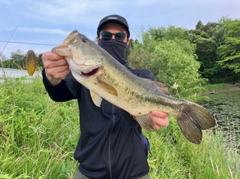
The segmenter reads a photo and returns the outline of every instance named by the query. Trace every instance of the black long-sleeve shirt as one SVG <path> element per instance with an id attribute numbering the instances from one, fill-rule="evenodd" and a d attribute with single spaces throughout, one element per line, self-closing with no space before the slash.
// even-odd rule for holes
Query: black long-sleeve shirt
<path id="1" fill-rule="evenodd" d="M 80 112 L 80 127 L 81 135 L 74 154 L 74 158 L 80 163 L 79 168 L 80 171 L 89 178 L 94 179 L 131 179 L 138 178 L 147 174 L 149 171 L 145 149 L 141 139 L 141 128 L 135 120 L 126 112 L 103 99 L 100 109 L 94 104 L 91 98 L 89 90 L 75 80 L 71 73 L 67 75 L 66 79 L 61 81 L 57 86 L 53 86 L 48 82 L 43 69 L 43 82 L 49 95 L 53 100 L 58 102 L 71 100 L 77 98 Z M 153 79 L 152 74 L 146 70 L 136 70 L 128 69 L 133 73 L 138 76 L 145 78 Z"/>

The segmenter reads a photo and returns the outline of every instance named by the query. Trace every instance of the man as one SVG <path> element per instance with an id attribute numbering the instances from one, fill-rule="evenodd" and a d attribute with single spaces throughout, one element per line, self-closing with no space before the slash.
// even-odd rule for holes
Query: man
<path id="1" fill-rule="evenodd" d="M 44 65 L 43 76 L 43 80 L 45 87 L 51 98 L 55 101 L 65 101 L 77 98 L 80 111 L 80 125 L 81 135 L 74 154 L 75 159 L 79 161 L 79 172 L 75 175 L 74 179 L 85 179 L 89 178 L 102 179 L 132 179 L 134 178 L 149 179 L 149 169 L 147 161 L 146 147 L 147 141 L 142 134 L 141 128 L 134 118 L 125 111 L 111 104 L 105 100 L 103 100 L 100 108 L 94 105 L 92 101 L 88 90 L 74 79 L 64 58 L 51 52 L 47 52 L 42 55 L 42 60 Z M 125 18 L 118 15 L 111 15 L 105 17 L 101 20 L 97 29 L 97 36 L 96 40 L 98 44 L 129 69 L 133 73 L 138 76 L 146 78 L 153 79 L 153 77 L 149 71 L 145 70 L 133 70 L 128 67 L 124 58 L 127 47 L 130 43 L 130 33 L 128 24 Z M 152 111 L 152 118 L 155 123 L 156 130 L 163 126 L 168 126 L 168 114 L 158 111 Z"/>

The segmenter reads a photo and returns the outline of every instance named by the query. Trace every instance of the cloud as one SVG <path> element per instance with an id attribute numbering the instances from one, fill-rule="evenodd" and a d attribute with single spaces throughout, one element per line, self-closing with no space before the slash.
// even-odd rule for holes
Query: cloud
<path id="1" fill-rule="evenodd" d="M 28 14 L 35 18 L 43 21 L 50 22 L 56 24 L 78 24 L 84 26 L 96 26 L 96 25 L 104 15 L 103 14 L 107 15 L 113 13 L 117 13 L 125 15 L 126 14 L 131 14 L 131 11 L 143 9 L 147 7 L 155 6 L 160 7 L 161 3 L 166 3 L 169 1 L 163 0 L 160 1 L 156 0 L 132 0 L 130 3 L 129 0 L 120 0 L 122 1 L 114 0 L 90 0 L 92 1 L 86 0 L 67 0 L 69 1 L 63 0 L 54 0 L 48 1 L 44 0 L 40 1 L 29 1 L 29 3 L 26 3 L 26 7 Z M 173 2 L 169 4 L 177 4 Z"/>
<path id="2" fill-rule="evenodd" d="M 30 1 L 30 3 L 27 7 L 27 9 L 34 13 L 34 17 L 41 20 L 59 24 L 67 24 L 71 23 L 86 24 L 86 23 L 91 24 L 96 24 L 96 21 L 99 21 L 99 13 L 106 12 L 107 12 L 112 9 L 121 8 L 123 8 L 121 1 L 104 0 L 98 1 L 100 0 L 91 0 L 93 1 L 85 0 L 80 1 L 72 0 L 56 0 L 48 1 L 47 4 L 44 0 L 42 1 Z M 92 20 L 95 19 L 97 20 Z"/>
<path id="3" fill-rule="evenodd" d="M 23 31 L 28 32 L 39 33 L 54 34 L 58 34 L 66 36 L 67 35 L 71 32 L 67 31 L 65 31 L 60 29 L 56 29 L 44 28 L 38 28 L 24 27 L 20 27 L 16 29 L 19 31 Z"/>
<path id="4" fill-rule="evenodd" d="M 205 5 L 212 8 L 212 10 L 216 9 L 215 5 L 218 4 L 219 6 L 223 5 L 230 6 L 233 2 L 236 3 L 236 1 L 220 0 L 204 0 L 200 1 L 184 0 L 179 1 L 169 0 L 131 0 L 131 2 L 128 0 L 90 0 L 92 1 L 86 0 L 67 0 L 43 0 L 39 1 L 23 0 L 12 0 L 6 2 L 12 6 L 16 6 L 22 5 L 19 9 L 23 15 L 27 18 L 35 19 L 36 21 L 40 21 L 40 23 L 47 23 L 62 25 L 78 25 L 82 27 L 87 27 L 89 28 L 96 27 L 96 25 L 103 16 L 113 13 L 117 13 L 121 14 L 126 17 L 134 16 L 136 18 L 134 22 L 136 21 L 142 25 L 148 24 L 152 24 L 151 22 L 158 17 L 161 18 L 168 18 L 171 14 L 174 15 L 177 13 L 175 11 L 179 11 L 184 10 L 181 12 L 186 13 L 192 9 L 199 6 Z M 3 3 L 7 3 L 3 0 L 0 0 L 0 4 Z M 177 15 L 180 18 L 185 14 Z M 147 14 L 144 16 L 141 14 Z"/>
<path id="5" fill-rule="evenodd" d="M 10 38 L 12 31 L 18 27 L 11 40 L 37 43 L 60 44 L 62 41 L 72 30 L 77 29 L 82 33 L 88 36 L 89 38 L 94 39 L 96 35 L 96 29 L 98 24 L 102 17 L 111 14 L 119 14 L 127 18 L 130 26 L 131 36 L 134 39 L 141 30 L 141 28 L 156 27 L 167 27 L 170 25 L 190 29 L 194 28 L 197 22 L 201 20 L 204 24 L 210 22 L 216 22 L 223 16 L 228 16 L 231 18 L 239 18 L 239 14 L 240 0 L 203 0 L 199 1 L 195 0 L 130 0 L 79 0 L 43 0 L 39 1 L 25 0 L 12 0 L 8 1 L 4 0 L 0 0 L 0 40 L 5 40 Z M 29 46 L 22 44 L 13 44 L 9 43 L 3 53 L 16 49 L 22 49 L 25 51 L 28 49 L 35 49 L 40 52 L 46 50 L 51 47 L 37 46 L 35 45 Z M 3 47 L 5 43 L 0 43 L 0 51 Z"/>

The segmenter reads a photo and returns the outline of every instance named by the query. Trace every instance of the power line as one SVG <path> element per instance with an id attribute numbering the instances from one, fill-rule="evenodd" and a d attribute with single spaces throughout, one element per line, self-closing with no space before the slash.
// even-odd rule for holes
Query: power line
<path id="1" fill-rule="evenodd" d="M 2 54 L 5 49 L 8 43 L 15 32 L 18 27 L 19 26 L 17 26 L 12 33 L 9 39 L 7 39 L 9 40 L 5 42 L 7 42 L 1 52 Z"/>
<path id="2" fill-rule="evenodd" d="M 8 41 L 0 40 L 0 42 L 14 43 L 17 44 L 25 44 L 38 45 L 51 46 L 56 46 L 58 45 L 50 44 L 44 44 L 38 43 L 24 42 L 12 41 Z"/>

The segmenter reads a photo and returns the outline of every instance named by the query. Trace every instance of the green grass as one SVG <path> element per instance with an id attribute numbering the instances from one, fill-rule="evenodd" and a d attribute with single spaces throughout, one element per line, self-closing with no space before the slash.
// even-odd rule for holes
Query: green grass
<path id="1" fill-rule="evenodd" d="M 10 80 L 0 85 L 0 168 L 0 178 L 34 178 L 68 178 L 76 172 L 77 168 L 77 164 L 72 157 L 79 134 L 78 109 L 75 101 L 63 103 L 54 103 L 47 95 L 40 79 L 36 79 L 32 84 L 22 82 L 23 79 L 18 79 L 13 81 Z"/>
<path id="2" fill-rule="evenodd" d="M 79 113 L 76 100 L 62 103 L 57 103 L 52 101 L 47 94 L 40 79 L 36 78 L 32 83 L 26 83 L 24 78 L 13 80 L 6 79 L 5 83 L 0 83 L 0 179 L 7 179 L 27 178 L 36 179 L 61 179 L 72 178 L 77 170 L 77 163 L 73 158 L 73 153 L 79 137 Z M 192 144 L 185 139 L 181 133 L 176 123 L 176 119 L 171 118 L 169 127 L 160 129 L 159 131 L 150 133 L 145 133 L 150 141 L 152 154 L 149 158 L 150 172 L 151 178 L 156 179 L 187 179 L 215 179 L 240 178 L 239 157 L 235 149 L 227 147 L 221 133 L 217 131 L 214 136 L 211 130 L 204 132 L 203 142 L 199 145 Z"/>
<path id="3" fill-rule="evenodd" d="M 236 91 L 240 91 L 240 88 L 229 84 L 225 84 L 221 83 L 223 84 L 209 84 L 204 86 L 206 90 L 207 91 L 213 93 L 223 92 Z"/>
<path id="4" fill-rule="evenodd" d="M 184 138 L 177 126 L 175 119 L 171 118 L 171 123 L 169 127 L 161 129 L 160 131 L 152 133 L 146 133 L 146 136 L 148 136 L 151 142 L 152 157 L 149 158 L 149 163 L 151 167 L 151 175 L 153 179 L 159 179 L 157 178 L 166 179 L 203 179 L 223 179 L 234 178 L 236 179 L 240 177 L 239 173 L 240 171 L 240 159 L 236 149 L 231 148 L 227 148 L 225 141 L 223 139 L 221 132 L 217 132 L 214 136 L 211 130 L 203 132 L 203 140 L 200 145 L 196 145 L 189 142 Z"/>

